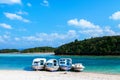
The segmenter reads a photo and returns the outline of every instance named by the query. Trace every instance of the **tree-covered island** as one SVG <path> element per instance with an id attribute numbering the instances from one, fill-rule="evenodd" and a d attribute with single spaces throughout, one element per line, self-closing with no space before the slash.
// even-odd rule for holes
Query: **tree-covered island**
<path id="1" fill-rule="evenodd" d="M 40 53 L 40 52 L 45 53 L 50 52 L 54 52 L 55 48 L 51 47 L 36 47 L 34 48 L 30 48 L 22 50 L 21 53 L 35 53 L 33 52 Z"/>
<path id="2" fill-rule="evenodd" d="M 1 48 L 0 53 L 41 53 L 54 52 L 55 48 L 51 47 L 36 47 L 34 48 L 29 48 L 21 50 L 17 49 L 2 49 Z"/>
<path id="3" fill-rule="evenodd" d="M 17 49 L 2 49 L 1 48 L 0 53 L 18 53 L 20 51 Z"/>
<path id="4" fill-rule="evenodd" d="M 63 45 L 59 47 L 55 50 L 55 55 L 120 55 L 120 36 L 106 36 L 102 37 L 99 37 L 87 39 L 80 41 L 77 40 L 77 39 L 73 42 L 66 44 Z"/>

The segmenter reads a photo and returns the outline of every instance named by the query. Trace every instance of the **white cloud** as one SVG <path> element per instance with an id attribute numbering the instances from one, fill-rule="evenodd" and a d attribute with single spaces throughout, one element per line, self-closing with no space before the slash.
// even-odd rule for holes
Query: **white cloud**
<path id="1" fill-rule="evenodd" d="M 14 37 L 15 41 L 20 41 L 20 38 L 16 37 L 15 38 Z"/>
<path id="2" fill-rule="evenodd" d="M 76 26 L 82 28 L 95 28 L 95 29 L 100 27 L 98 25 L 94 25 L 94 24 L 84 19 L 80 19 L 78 22 L 78 19 L 72 19 L 67 22 L 68 24 L 68 25 L 72 26 Z"/>
<path id="3" fill-rule="evenodd" d="M 19 28 L 15 31 L 24 32 L 26 32 L 28 30 L 24 28 Z"/>
<path id="4" fill-rule="evenodd" d="M 27 6 L 30 7 L 33 5 L 31 3 L 27 3 Z"/>
<path id="5" fill-rule="evenodd" d="M 28 23 L 26 22 L 31 22 L 27 19 L 26 19 L 19 15 L 13 13 L 9 13 L 5 12 L 4 15 L 8 18 L 12 20 L 18 20 Z"/>
<path id="6" fill-rule="evenodd" d="M 40 4 L 43 6 L 49 6 L 49 4 L 48 0 L 42 0 L 44 1 Z"/>
<path id="7" fill-rule="evenodd" d="M 28 37 L 23 37 L 24 40 L 27 41 L 25 40 L 30 41 L 42 41 L 42 40 L 39 36 L 39 38 L 35 36 L 26 36 Z"/>
<path id="8" fill-rule="evenodd" d="M 5 41 L 1 35 L 0 38 L 0 43 L 4 43 Z"/>
<path id="9" fill-rule="evenodd" d="M 21 0 L 0 0 L 0 4 L 11 4 L 9 5 L 14 4 L 21 4 Z"/>
<path id="10" fill-rule="evenodd" d="M 118 11 L 114 13 L 108 18 L 115 20 L 120 20 L 120 11 Z"/>
<path id="11" fill-rule="evenodd" d="M 20 11 L 16 12 L 17 14 L 24 15 L 28 15 L 28 13 L 24 11 L 18 10 Z"/>
<path id="12" fill-rule="evenodd" d="M 5 24 L 7 23 L 0 23 L 0 27 L 7 29 L 12 29 L 11 25 Z"/>
<path id="13" fill-rule="evenodd" d="M 94 37 L 99 35 L 103 33 L 103 31 L 100 27 L 99 25 L 96 25 L 93 23 L 84 19 L 80 19 L 78 22 L 78 19 L 72 19 L 67 22 L 69 24 L 67 25 L 74 26 L 80 28 L 79 33 L 89 35 L 90 37 L 93 36 L 94 36 Z M 82 29 L 82 30 L 81 31 L 81 29 Z"/>
<path id="14" fill-rule="evenodd" d="M 90 37 L 96 37 L 103 36 L 107 36 L 120 35 L 120 33 L 114 31 L 108 26 L 100 29 L 88 29 L 80 30 L 79 33 L 87 35 Z"/>
<path id="15" fill-rule="evenodd" d="M 120 24 L 118 24 L 119 29 L 120 28 Z"/>
<path id="16" fill-rule="evenodd" d="M 75 30 L 69 30 L 67 34 L 68 39 L 70 36 L 70 38 L 74 38 L 78 36 Z"/>
<path id="17" fill-rule="evenodd" d="M 5 34 L 4 36 L 3 34 L 3 38 L 8 39 L 11 37 Z"/>
<path id="18" fill-rule="evenodd" d="M 77 37 L 77 35 L 76 31 L 72 30 L 70 30 L 65 34 L 52 33 L 50 34 L 44 33 L 40 33 L 33 36 L 30 36 L 22 37 L 23 40 L 32 41 L 41 41 L 39 42 L 43 41 L 47 41 L 50 42 L 48 41 L 61 40 L 67 40 L 72 39 Z"/>
<path id="19" fill-rule="evenodd" d="M 72 19 L 68 21 L 68 25 L 79 26 L 79 21 L 75 18 L 76 19 Z"/>
<path id="20" fill-rule="evenodd" d="M 79 33 L 87 35 L 90 37 L 94 37 L 101 36 L 103 34 L 103 30 L 101 29 L 86 29 L 82 30 L 79 30 Z"/>
<path id="21" fill-rule="evenodd" d="M 72 19 L 67 22 L 68 24 L 68 25 L 72 26 L 79 27 L 79 31 L 77 31 L 81 34 L 88 35 L 86 36 L 92 37 L 103 36 L 107 35 L 108 36 L 112 35 L 116 35 L 120 34 L 120 33 L 114 31 L 109 27 L 101 27 L 98 25 L 96 25 L 93 23 L 84 19 L 80 19 L 78 22 L 78 19 Z M 119 26 L 120 26 L 120 25 L 119 24 Z"/>
<path id="22" fill-rule="evenodd" d="M 103 29 L 105 35 L 116 35 L 120 34 L 115 32 L 108 26 Z"/>
<path id="23" fill-rule="evenodd" d="M 0 34 L 0 43 L 6 43 L 10 40 L 11 36 L 10 38 L 9 34 L 5 34 L 7 33 L 3 34 L 2 37 Z"/>
<path id="24" fill-rule="evenodd" d="M 90 36 L 97 36 L 103 33 L 103 31 L 99 25 L 96 25 L 93 23 L 84 19 L 80 19 L 78 22 L 78 19 L 74 18 L 76 19 L 72 19 L 67 22 L 69 24 L 67 25 L 74 26 L 80 28 L 79 33 L 84 34 L 86 34 Z M 82 30 L 81 31 L 81 29 L 82 29 Z"/>

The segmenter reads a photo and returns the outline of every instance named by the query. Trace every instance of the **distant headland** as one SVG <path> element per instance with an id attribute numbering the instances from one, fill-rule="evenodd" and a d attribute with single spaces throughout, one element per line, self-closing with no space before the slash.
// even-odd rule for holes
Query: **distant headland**
<path id="1" fill-rule="evenodd" d="M 20 50 L 18 49 L 2 49 L 1 48 L 0 53 L 47 53 L 54 52 L 56 48 L 50 47 L 46 47 L 48 46 L 44 47 L 38 47 L 25 49 Z"/>

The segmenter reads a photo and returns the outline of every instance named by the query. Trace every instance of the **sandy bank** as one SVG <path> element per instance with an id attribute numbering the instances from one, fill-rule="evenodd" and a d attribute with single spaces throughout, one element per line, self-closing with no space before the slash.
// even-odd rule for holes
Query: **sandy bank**
<path id="1" fill-rule="evenodd" d="M 120 76 L 119 78 L 120 75 L 115 75 L 101 74 L 92 73 L 80 72 L 69 72 L 66 74 L 63 73 L 65 72 L 53 72 L 39 71 L 25 71 L 11 70 L 0 70 L 0 79 L 3 80 L 120 80 Z"/>

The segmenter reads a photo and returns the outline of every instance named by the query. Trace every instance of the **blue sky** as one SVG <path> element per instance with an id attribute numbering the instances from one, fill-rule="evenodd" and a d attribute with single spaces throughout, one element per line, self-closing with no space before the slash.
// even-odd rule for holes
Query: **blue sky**
<path id="1" fill-rule="evenodd" d="M 7 48 L 25 48 L 43 46 L 48 46 L 57 47 L 63 44 L 68 43 L 75 40 L 75 39 L 82 40 L 93 37 L 109 36 L 116 35 L 120 35 L 120 0 L 69 0 L 0 0 L 0 49 Z"/>

